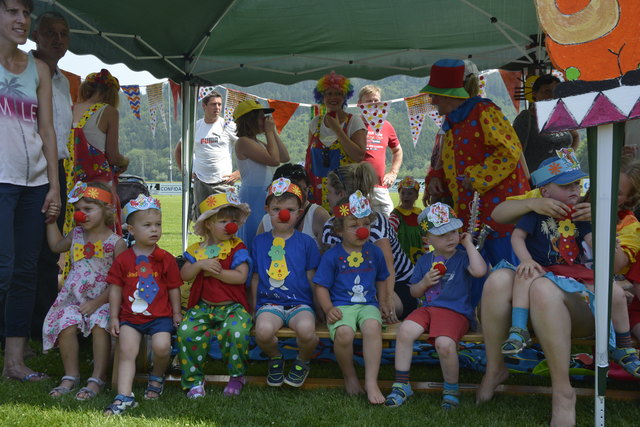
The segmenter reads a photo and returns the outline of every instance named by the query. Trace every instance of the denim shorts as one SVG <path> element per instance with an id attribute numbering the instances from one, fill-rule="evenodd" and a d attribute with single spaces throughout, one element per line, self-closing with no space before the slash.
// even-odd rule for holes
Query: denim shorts
<path id="1" fill-rule="evenodd" d="M 144 335 L 153 335 L 157 333 L 166 332 L 172 334 L 175 330 L 172 318 L 168 317 L 161 317 L 142 324 L 135 324 L 130 322 L 124 321 L 120 323 L 120 326 L 126 325 L 134 329 L 140 333 Z"/>
<path id="2" fill-rule="evenodd" d="M 315 312 L 309 305 L 303 304 L 291 306 L 285 306 L 273 304 L 265 304 L 258 309 L 256 315 L 256 320 L 261 313 L 271 313 L 276 315 L 282 319 L 284 326 L 288 326 L 291 319 L 301 312 L 306 311 L 310 311 L 315 317 Z"/>

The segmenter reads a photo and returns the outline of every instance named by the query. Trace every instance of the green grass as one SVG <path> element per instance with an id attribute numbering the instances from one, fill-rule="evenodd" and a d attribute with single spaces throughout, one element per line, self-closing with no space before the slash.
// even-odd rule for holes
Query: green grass
<path id="1" fill-rule="evenodd" d="M 21 383 L 0 379 L 0 426 L 141 426 L 145 425 L 162 426 L 251 426 L 280 425 L 331 426 L 348 424 L 358 426 L 417 425 L 496 426 L 539 426 L 548 424 L 551 404 L 549 396 L 520 396 L 498 395 L 493 401 L 479 407 L 475 406 L 473 393 L 463 393 L 460 409 L 448 413 L 440 410 L 440 393 L 417 393 L 405 406 L 395 409 L 372 407 L 363 397 L 349 398 L 341 389 L 321 390 L 274 390 L 263 386 L 247 385 L 241 396 L 234 398 L 223 398 L 221 385 L 207 385 L 207 397 L 198 401 L 188 401 L 177 384 L 169 384 L 159 402 L 139 400 L 140 406 L 121 417 L 103 418 L 102 409 L 110 403 L 115 393 L 110 387 L 91 402 L 76 402 L 71 395 L 55 400 L 46 395 L 64 373 L 57 349 L 43 356 L 37 343 L 32 343 L 38 355 L 27 363 L 35 369 L 48 373 L 52 378 L 38 383 Z M 160 196 L 163 208 L 163 236 L 160 246 L 174 254 L 181 253 L 180 196 Z M 640 407 L 636 402 L 607 399 L 607 423 L 614 426 L 635 425 L 640 417 Z M 417 364 L 412 367 L 412 379 L 416 381 L 443 381 L 439 366 Z M 577 419 L 579 425 L 593 424 L 593 398 L 578 398 Z M 312 375 L 316 377 L 340 378 L 340 371 L 335 363 L 313 363 Z M 507 383 L 514 384 L 549 385 L 549 379 L 524 375 L 512 375 Z M 90 342 L 83 340 L 81 355 L 83 381 L 91 372 Z M 462 369 L 460 383 L 479 383 L 482 373 Z M 265 362 L 251 362 L 247 375 L 264 376 L 266 371 Z M 221 361 L 209 361 L 207 374 L 225 374 L 225 367 Z M 380 372 L 380 380 L 393 380 L 393 366 L 383 365 Z M 143 394 L 144 384 L 135 384 L 134 391 L 139 398 Z M 637 388 L 636 383 L 616 383 L 617 388 Z M 591 381 L 575 383 L 580 387 L 592 387 Z M 364 372 L 359 368 L 361 379 Z"/>

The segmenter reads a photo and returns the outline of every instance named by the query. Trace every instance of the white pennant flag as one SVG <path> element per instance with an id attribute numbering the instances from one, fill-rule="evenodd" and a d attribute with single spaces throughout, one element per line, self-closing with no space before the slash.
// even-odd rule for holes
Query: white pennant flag
<path id="1" fill-rule="evenodd" d="M 383 124 L 386 119 L 388 112 L 388 103 L 384 101 L 382 102 L 363 104 L 359 104 L 358 107 L 360 108 L 362 116 L 364 117 L 367 125 L 369 126 L 377 133 L 381 132 Z"/>

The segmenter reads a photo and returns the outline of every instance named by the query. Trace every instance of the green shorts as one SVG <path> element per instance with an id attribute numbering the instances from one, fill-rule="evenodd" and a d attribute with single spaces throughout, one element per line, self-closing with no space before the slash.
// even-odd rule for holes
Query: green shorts
<path id="1" fill-rule="evenodd" d="M 381 313 L 378 307 L 372 305 L 356 304 L 351 305 L 338 306 L 342 313 L 342 319 L 332 324 L 328 324 L 328 328 L 332 341 L 334 338 L 336 330 L 339 326 L 346 325 L 351 327 L 356 332 L 367 319 L 375 319 L 382 325 L 382 320 Z"/>

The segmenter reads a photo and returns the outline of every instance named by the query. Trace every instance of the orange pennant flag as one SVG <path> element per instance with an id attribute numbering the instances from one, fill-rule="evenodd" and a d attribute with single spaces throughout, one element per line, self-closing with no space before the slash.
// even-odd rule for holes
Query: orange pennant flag
<path id="1" fill-rule="evenodd" d="M 278 100 L 274 100 L 268 99 L 269 106 L 275 110 L 272 114 L 278 133 L 280 133 L 297 109 L 299 105 L 299 103 Z"/>
<path id="2" fill-rule="evenodd" d="M 521 80 L 522 73 L 519 71 L 509 71 L 500 69 L 499 71 L 502 78 L 505 86 L 509 94 L 514 106 L 516 111 L 519 111 L 520 100 L 516 98 L 516 89 L 519 89 L 522 85 L 522 78 Z"/>
<path id="3" fill-rule="evenodd" d="M 81 77 L 73 73 L 63 70 L 60 71 L 66 76 L 69 82 L 70 92 L 72 103 L 75 104 L 77 100 L 80 86 L 81 82 Z"/>

